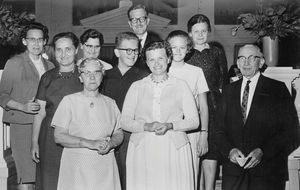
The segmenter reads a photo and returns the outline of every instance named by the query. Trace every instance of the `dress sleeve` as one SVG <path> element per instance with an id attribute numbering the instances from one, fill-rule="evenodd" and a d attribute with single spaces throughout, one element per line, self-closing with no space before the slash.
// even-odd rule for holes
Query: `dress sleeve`
<path id="1" fill-rule="evenodd" d="M 116 120 L 113 133 L 117 130 L 121 128 L 120 123 L 121 118 L 121 114 L 119 108 L 118 109 L 116 102 L 115 104 L 115 100 L 113 104 L 114 108 L 116 117 Z"/>
<path id="2" fill-rule="evenodd" d="M 21 76 L 22 66 L 17 61 L 19 60 L 8 60 L 3 71 L 0 83 L 0 104 L 4 109 L 8 109 L 6 106 L 9 101 L 13 99 L 11 97 L 10 95 L 13 90 L 14 83 L 20 80 L 21 80 Z"/>
<path id="3" fill-rule="evenodd" d="M 182 99 L 183 113 L 184 117 L 180 120 L 173 122 L 173 128 L 174 130 L 183 131 L 187 131 L 195 129 L 199 126 L 199 117 L 197 109 L 195 100 L 192 94 L 192 93 L 186 83 L 183 82 L 181 86 L 182 94 L 183 92 Z"/>
<path id="4" fill-rule="evenodd" d="M 123 106 L 121 120 L 121 128 L 125 130 L 133 133 L 140 132 L 144 131 L 144 126 L 145 122 L 140 120 L 136 120 L 135 117 L 135 110 L 138 103 L 138 85 L 137 83 L 133 83 L 129 89 L 126 95 L 125 100 Z"/>
<path id="5" fill-rule="evenodd" d="M 61 102 L 60 102 L 56 111 L 53 117 L 51 124 L 51 126 L 55 128 L 56 126 L 61 127 L 68 129 L 72 118 L 72 109 L 71 107 L 72 103 L 68 97 L 64 97 Z"/>

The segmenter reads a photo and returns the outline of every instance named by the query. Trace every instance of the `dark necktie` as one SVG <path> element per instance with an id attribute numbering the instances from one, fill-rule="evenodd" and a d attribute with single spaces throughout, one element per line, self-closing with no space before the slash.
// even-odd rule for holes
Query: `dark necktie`
<path id="1" fill-rule="evenodd" d="M 243 118 L 244 123 L 245 123 L 247 116 L 247 107 L 249 92 L 249 83 L 252 81 L 248 80 L 245 87 L 243 94 L 242 102 L 241 106 Z"/>
<path id="2" fill-rule="evenodd" d="M 139 40 L 140 54 L 142 51 L 142 47 L 143 49 L 142 44 L 142 39 L 139 39 Z"/>

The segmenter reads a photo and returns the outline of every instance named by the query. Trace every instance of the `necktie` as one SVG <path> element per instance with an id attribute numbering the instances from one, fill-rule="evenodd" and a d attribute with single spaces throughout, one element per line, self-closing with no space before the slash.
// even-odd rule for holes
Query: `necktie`
<path id="1" fill-rule="evenodd" d="M 252 81 L 248 80 L 245 87 L 243 94 L 242 102 L 241 106 L 243 118 L 244 123 L 245 123 L 247 116 L 247 107 L 249 92 L 249 83 Z"/>

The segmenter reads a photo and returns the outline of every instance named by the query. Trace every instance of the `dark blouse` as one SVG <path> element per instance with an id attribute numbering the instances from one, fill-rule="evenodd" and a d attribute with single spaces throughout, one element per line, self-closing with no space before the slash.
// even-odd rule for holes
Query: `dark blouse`
<path id="1" fill-rule="evenodd" d="M 106 71 L 104 79 L 102 84 L 101 91 L 103 94 L 115 100 L 117 105 L 121 112 L 123 106 L 124 100 L 128 90 L 132 83 L 145 77 L 149 74 L 147 71 L 134 67 L 130 68 L 123 76 L 117 66 L 107 71 Z"/>
<path id="2" fill-rule="evenodd" d="M 218 90 L 223 88 L 225 85 L 229 83 L 228 77 L 227 66 L 227 62 L 226 57 L 224 51 L 220 48 L 212 44 L 209 44 L 210 48 L 202 50 L 201 52 L 195 49 L 192 50 L 190 57 L 187 61 L 189 64 L 200 67 L 203 71 L 207 81 L 210 91 L 218 91 Z"/>

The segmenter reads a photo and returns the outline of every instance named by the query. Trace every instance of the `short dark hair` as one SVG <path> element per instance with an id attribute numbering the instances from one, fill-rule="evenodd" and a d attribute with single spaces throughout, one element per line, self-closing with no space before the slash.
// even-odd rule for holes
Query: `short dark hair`
<path id="1" fill-rule="evenodd" d="M 116 48 L 120 47 L 120 44 L 125 40 L 136 40 L 138 44 L 139 40 L 139 38 L 132 32 L 122 32 L 118 34 L 117 35 L 115 39 L 115 46 Z"/>
<path id="2" fill-rule="evenodd" d="M 193 26 L 198 23 L 206 23 L 208 28 L 208 32 L 211 32 L 211 27 L 210 22 L 208 17 L 202 14 L 197 14 L 193 16 L 189 19 L 189 20 L 187 24 L 187 28 L 188 32 L 191 32 Z"/>
<path id="3" fill-rule="evenodd" d="M 193 43 L 191 39 L 188 34 L 189 33 L 184 32 L 186 31 L 179 30 L 175 30 L 171 32 L 170 32 L 167 37 L 166 40 L 167 41 L 169 42 L 172 38 L 176 37 L 180 37 L 184 38 L 187 42 L 187 50 L 188 52 L 186 53 L 190 52 L 190 51 L 193 47 Z"/>
<path id="4" fill-rule="evenodd" d="M 31 22 L 27 24 L 22 30 L 20 36 L 21 39 L 25 39 L 29 30 L 41 30 L 43 34 L 43 37 L 46 42 L 47 43 L 49 39 L 48 30 L 48 28 L 44 25 L 38 22 Z"/>
<path id="5" fill-rule="evenodd" d="M 130 18 L 130 12 L 134 10 L 141 9 L 142 9 L 146 12 L 146 16 L 148 16 L 149 13 L 145 5 L 140 4 L 134 5 L 134 4 L 128 9 L 127 14 L 129 20 Z"/>
<path id="6" fill-rule="evenodd" d="M 99 39 L 100 46 L 102 46 L 104 42 L 103 34 L 97 30 L 95 29 L 88 29 L 80 36 L 80 40 L 81 44 L 83 44 L 88 41 L 89 37 L 90 38 L 96 39 L 95 38 Z"/>
<path id="7" fill-rule="evenodd" d="M 62 38 L 66 38 L 71 39 L 71 42 L 72 40 L 74 46 L 76 47 L 74 48 L 77 48 L 79 44 L 79 40 L 76 35 L 72 32 L 61 32 L 63 33 L 59 33 L 54 36 L 52 42 L 52 44 L 55 50 L 56 46 L 56 43 L 55 45 L 56 41 L 57 41 Z"/>
<path id="8" fill-rule="evenodd" d="M 149 51 L 159 49 L 165 49 L 168 59 L 169 57 L 172 61 L 173 55 L 172 50 L 169 43 L 166 41 L 156 41 L 152 42 L 148 44 L 144 47 L 144 52 L 143 52 L 145 60 L 146 58 L 146 52 Z"/>

